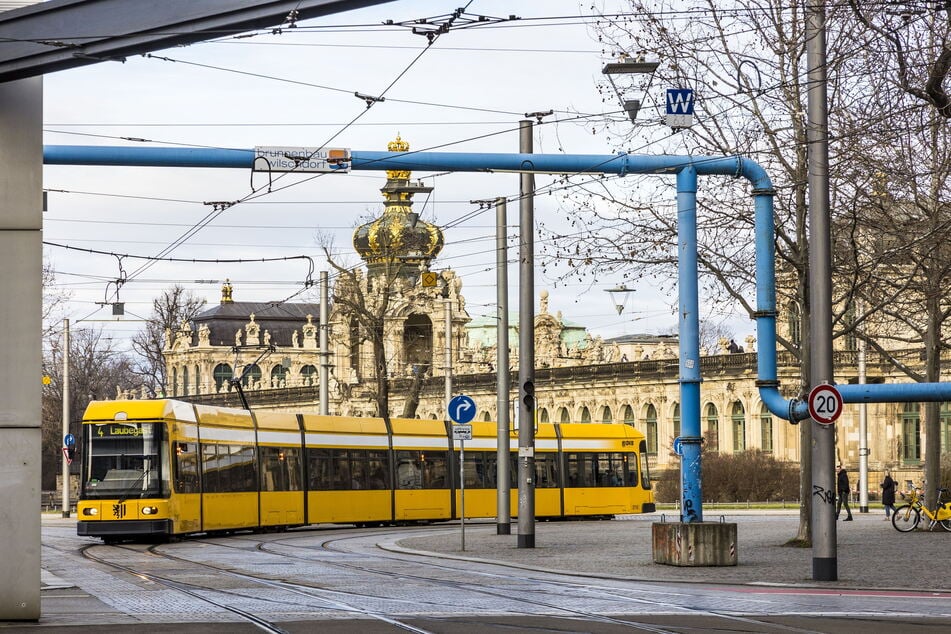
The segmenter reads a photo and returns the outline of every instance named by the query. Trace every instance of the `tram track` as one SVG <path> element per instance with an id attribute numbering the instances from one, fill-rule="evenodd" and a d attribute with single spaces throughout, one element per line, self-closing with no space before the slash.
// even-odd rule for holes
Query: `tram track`
<path id="1" fill-rule="evenodd" d="M 517 601 L 528 606 L 550 610 L 552 615 L 565 615 L 570 618 L 609 624 L 633 630 L 666 633 L 676 631 L 643 622 L 614 617 L 595 612 L 574 609 L 559 605 L 557 601 L 571 595 L 576 598 L 579 590 L 589 594 L 592 600 L 603 600 L 606 595 L 623 602 L 666 608 L 672 611 L 714 617 L 749 627 L 766 627 L 776 631 L 811 633 L 815 630 L 791 627 L 753 618 L 686 608 L 673 602 L 661 601 L 660 596 L 670 597 L 670 589 L 658 590 L 649 598 L 637 598 L 621 593 L 617 588 L 551 579 L 552 573 L 543 573 L 547 578 L 513 575 L 510 567 L 503 573 L 467 569 L 466 574 L 511 582 L 515 581 L 527 584 L 545 584 L 560 589 L 548 600 L 531 599 L 523 597 L 514 598 L 510 594 L 471 582 L 450 581 L 426 575 L 386 570 L 334 559 L 306 556 L 305 558 L 325 566 L 352 570 L 383 577 L 393 581 L 403 581 L 410 579 L 443 589 L 462 590 L 509 601 Z M 292 544 L 287 542 L 313 537 L 308 535 L 283 535 L 273 540 L 250 539 L 238 536 L 238 540 L 255 543 L 255 549 L 273 555 L 283 556 L 297 560 L 302 557 L 298 554 L 293 556 L 276 550 L 274 546 L 302 550 L 312 554 L 315 547 Z M 419 556 L 400 556 L 375 554 L 376 558 L 458 574 L 458 566 L 419 561 Z M 326 552 L 355 556 L 365 556 L 365 554 L 331 545 L 358 539 L 365 539 L 365 534 L 355 536 L 349 535 L 322 541 L 317 547 Z M 208 542 L 220 547 L 245 549 L 232 543 Z M 406 530 L 397 533 L 386 531 L 378 534 L 405 536 Z M 551 592 L 534 588 L 531 593 Z M 441 530 L 428 527 L 417 530 L 424 531 Z M 505 564 L 483 564 L 499 568 Z"/>
<path id="2" fill-rule="evenodd" d="M 85 544 L 77 549 L 52 549 L 77 555 L 192 598 L 267 632 L 284 632 L 297 619 L 372 619 L 401 630 L 425 634 L 455 631 L 478 624 L 478 631 L 520 629 L 528 618 L 534 632 L 592 631 L 642 631 L 662 633 L 684 632 L 694 628 L 666 624 L 665 619 L 682 615 L 715 629 L 804 633 L 816 630 L 779 623 L 774 615 L 753 607 L 753 614 L 717 610 L 689 600 L 692 591 L 678 592 L 676 585 L 626 581 L 632 588 L 573 577 L 569 573 L 511 567 L 499 562 L 447 562 L 426 554 L 386 551 L 388 544 L 411 533 L 453 530 L 454 526 L 359 530 L 335 527 L 266 535 L 239 534 L 226 537 L 193 537 L 178 543 L 149 546 Z M 226 576 L 247 584 L 238 588 L 220 580 Z M 627 614 L 644 612 L 645 605 L 652 607 L 647 618 Z M 202 577 L 214 576 L 217 582 L 197 582 Z M 622 605 L 637 604 L 640 609 L 627 611 Z M 459 611 L 446 610 L 446 605 L 460 605 Z M 349 571 L 350 575 L 336 575 L 332 570 Z M 485 611 L 473 610 L 476 605 L 487 607 Z M 268 618 L 280 609 L 281 617 Z M 247 554 L 228 554 L 223 549 Z M 274 605 L 276 610 L 254 601 Z M 155 558 L 153 564 L 140 558 Z"/>
<path id="3" fill-rule="evenodd" d="M 145 552 L 156 557 L 210 569 L 219 574 L 277 589 L 310 599 L 315 599 L 325 604 L 320 606 L 313 605 L 308 607 L 334 610 L 354 615 L 376 619 L 403 630 L 420 634 L 435 634 L 427 630 L 417 627 L 386 615 L 377 613 L 325 596 L 341 592 L 321 590 L 304 584 L 266 578 L 261 576 L 238 572 L 227 568 L 177 557 L 155 551 L 156 545 L 144 551 L 121 545 L 100 546 L 94 544 L 81 548 L 81 554 L 86 558 L 114 569 L 119 570 L 179 592 L 233 614 L 265 631 L 277 634 L 290 634 L 274 622 L 223 601 L 215 600 L 202 593 L 211 592 L 246 600 L 252 597 L 245 593 L 189 582 L 178 581 L 165 576 L 109 560 L 89 552 L 91 548 L 117 549 L 141 554 Z M 276 601 L 254 597 L 258 600 Z M 305 607 L 295 603 L 295 607 Z"/>

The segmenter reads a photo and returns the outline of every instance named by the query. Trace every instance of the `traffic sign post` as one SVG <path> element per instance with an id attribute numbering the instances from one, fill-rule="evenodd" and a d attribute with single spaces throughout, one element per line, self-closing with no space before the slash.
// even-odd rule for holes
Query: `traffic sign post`
<path id="1" fill-rule="evenodd" d="M 465 395 L 458 395 L 450 400 L 448 407 L 448 413 L 451 420 L 455 423 L 452 427 L 452 434 L 453 440 L 458 440 L 460 449 L 459 470 L 460 492 L 461 547 L 461 551 L 465 552 L 465 484 L 464 461 L 464 448 L 465 440 L 472 440 L 472 426 L 470 422 L 474 419 L 477 409 L 473 399 Z"/>
<path id="2" fill-rule="evenodd" d="M 818 423 L 824 425 L 833 425 L 843 411 L 843 400 L 841 394 L 834 385 L 828 384 L 821 384 L 812 388 L 808 397 L 808 406 L 810 417 Z"/>

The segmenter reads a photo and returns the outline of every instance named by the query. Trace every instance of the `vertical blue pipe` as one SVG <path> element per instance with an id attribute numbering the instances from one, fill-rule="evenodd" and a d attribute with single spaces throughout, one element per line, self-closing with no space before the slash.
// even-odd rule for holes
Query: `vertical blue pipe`
<path id="1" fill-rule="evenodd" d="M 700 391 L 699 312 L 696 197 L 697 187 L 697 173 L 694 167 L 686 166 L 677 173 L 679 303 L 681 427 L 681 447 L 682 521 L 686 523 L 702 522 L 700 403 Z"/>

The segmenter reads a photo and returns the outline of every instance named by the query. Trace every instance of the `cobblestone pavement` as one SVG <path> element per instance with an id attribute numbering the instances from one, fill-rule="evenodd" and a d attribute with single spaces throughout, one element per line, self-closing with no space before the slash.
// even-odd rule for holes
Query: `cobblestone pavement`
<path id="1" fill-rule="evenodd" d="M 629 516 L 611 521 L 593 522 L 538 522 L 535 526 L 535 549 L 518 549 L 516 541 L 517 521 L 512 523 L 512 536 L 497 536 L 495 524 L 466 523 L 465 552 L 461 550 L 461 530 L 399 540 L 398 545 L 407 549 L 496 561 L 528 567 L 643 580 L 749 584 L 789 584 L 836 588 L 951 590 L 951 569 L 948 565 L 948 554 L 951 550 L 951 534 L 938 528 L 933 532 L 898 533 L 885 518 L 880 508 L 866 514 L 855 513 L 853 522 L 837 522 L 838 582 L 817 582 L 812 579 L 812 549 L 791 547 L 783 545 L 797 534 L 799 520 L 798 511 L 704 513 L 704 520 L 737 523 L 738 566 L 724 567 L 680 567 L 652 563 L 651 524 L 662 520 L 662 514 Z M 678 521 L 677 515 L 667 515 L 667 521 Z"/>
<path id="2" fill-rule="evenodd" d="M 535 524 L 536 548 L 518 549 L 516 535 L 497 536 L 494 521 L 466 522 L 464 552 L 459 525 L 353 531 L 338 527 L 263 536 L 246 534 L 228 538 L 198 539 L 161 547 L 189 562 L 212 561 L 226 570 L 314 581 L 305 600 L 274 587 L 259 588 L 252 582 L 153 557 L 140 550 L 106 549 L 136 570 L 162 565 L 194 583 L 219 585 L 228 593 L 242 592 L 244 608 L 282 623 L 284 631 L 312 631 L 318 622 L 326 631 L 395 631 L 385 620 L 354 621 L 362 615 L 397 615 L 398 620 L 415 619 L 421 631 L 483 631 L 490 618 L 499 627 L 533 627 L 548 627 L 566 611 L 588 619 L 587 624 L 624 613 L 625 618 L 674 618 L 685 624 L 691 618 L 720 619 L 719 625 L 729 630 L 747 615 L 761 625 L 784 614 L 807 623 L 806 631 L 853 632 L 847 621 L 820 625 L 811 618 L 862 619 L 865 624 L 878 623 L 865 634 L 890 631 L 898 623 L 914 623 L 918 631 L 949 631 L 951 612 L 946 606 L 951 585 L 946 562 L 951 532 L 899 534 L 879 513 L 855 515 L 855 521 L 838 523 L 838 582 L 816 582 L 811 579 L 812 550 L 783 546 L 797 531 L 798 513 L 730 512 L 721 520 L 737 523 L 739 565 L 727 567 L 677 567 L 652 563 L 651 524 L 666 519 L 660 514 L 594 522 L 539 522 Z M 76 536 L 74 520 L 45 516 L 43 522 L 43 616 L 39 624 L 1 623 L 0 630 L 18 632 L 51 625 L 65 632 L 81 627 L 116 633 L 146 622 L 154 632 L 215 631 L 252 631 L 221 610 L 124 572 L 111 571 L 78 555 L 80 546 L 98 541 Z M 651 582 L 695 582 L 689 589 Z M 706 512 L 706 521 L 720 521 L 722 517 Z M 791 631 L 788 627 L 769 628 L 755 631 Z M 543 572 L 513 572 L 514 566 Z M 495 561 L 509 567 L 505 572 L 492 565 Z"/>

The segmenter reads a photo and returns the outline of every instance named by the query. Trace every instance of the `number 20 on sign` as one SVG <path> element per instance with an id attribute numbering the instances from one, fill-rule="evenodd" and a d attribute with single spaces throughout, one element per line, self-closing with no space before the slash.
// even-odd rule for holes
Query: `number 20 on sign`
<path id="1" fill-rule="evenodd" d="M 843 401 L 840 393 L 833 385 L 823 384 L 814 387 L 810 392 L 808 398 L 808 405 L 810 417 L 817 422 L 824 425 L 831 425 L 838 419 L 842 412 L 843 408 Z"/>

